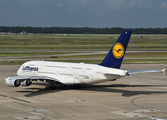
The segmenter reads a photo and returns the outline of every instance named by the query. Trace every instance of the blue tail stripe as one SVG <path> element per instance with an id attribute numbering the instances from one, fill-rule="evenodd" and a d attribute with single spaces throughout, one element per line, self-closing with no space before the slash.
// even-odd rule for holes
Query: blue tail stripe
<path id="1" fill-rule="evenodd" d="M 126 31 L 122 32 L 122 33 L 113 46 L 104 59 L 101 64 L 98 64 L 105 67 L 115 68 L 120 69 L 122 63 L 126 50 L 128 44 L 132 33 L 132 31 Z"/>

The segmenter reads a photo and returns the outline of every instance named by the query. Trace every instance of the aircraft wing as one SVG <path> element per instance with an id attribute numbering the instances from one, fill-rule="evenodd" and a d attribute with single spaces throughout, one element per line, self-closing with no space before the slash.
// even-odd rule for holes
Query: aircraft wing
<path id="1" fill-rule="evenodd" d="M 127 76 L 128 75 L 139 73 L 143 73 L 154 72 L 160 72 L 164 74 L 165 69 L 161 70 L 155 69 L 144 69 L 142 70 L 131 70 L 127 72 Z"/>
<path id="2" fill-rule="evenodd" d="M 17 87 L 21 85 L 23 86 L 27 86 L 31 85 L 32 81 L 38 81 L 47 82 L 51 84 L 63 84 L 61 85 L 66 84 L 72 84 L 74 82 L 73 78 L 62 77 L 56 78 L 45 76 L 14 76 L 12 77 L 4 78 L 5 82 L 8 86 Z"/>
<path id="3" fill-rule="evenodd" d="M 8 80 L 16 79 L 21 81 L 22 82 L 25 80 L 29 79 L 32 80 L 47 79 L 53 79 L 53 78 L 45 76 L 14 76 L 12 77 L 4 78 L 4 80 L 10 79 Z"/>

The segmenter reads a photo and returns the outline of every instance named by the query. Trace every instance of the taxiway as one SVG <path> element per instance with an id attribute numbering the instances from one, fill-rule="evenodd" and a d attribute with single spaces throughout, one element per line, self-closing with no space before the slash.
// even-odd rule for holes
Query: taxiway
<path id="1" fill-rule="evenodd" d="M 0 119 L 3 120 L 41 120 L 43 116 L 47 120 L 135 120 L 150 120 L 150 118 L 146 117 L 138 106 L 140 106 L 143 110 L 146 113 L 150 116 L 163 119 L 167 119 L 167 74 L 155 73 L 150 73 L 138 74 L 130 76 L 124 77 L 115 81 L 110 81 L 98 84 L 92 85 L 86 85 L 79 89 L 62 90 L 60 89 L 49 89 L 49 84 L 45 83 L 35 83 L 28 87 L 22 87 L 14 88 L 6 86 L 4 80 L 2 79 L 11 76 L 15 76 L 19 65 L 0 65 Z M 142 69 L 160 69 L 167 68 L 167 64 L 123 64 L 121 69 L 131 70 Z"/>

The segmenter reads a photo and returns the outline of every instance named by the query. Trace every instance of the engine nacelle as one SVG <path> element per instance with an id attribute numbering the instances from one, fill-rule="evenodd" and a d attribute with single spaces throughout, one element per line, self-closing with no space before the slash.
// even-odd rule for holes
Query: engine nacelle
<path id="1" fill-rule="evenodd" d="M 22 83 L 21 81 L 16 79 L 16 77 L 9 77 L 5 79 L 5 84 L 8 86 L 13 87 L 26 86 L 30 86 L 32 83 L 32 81 L 28 79 L 29 80 L 24 80 Z"/>
<path id="2" fill-rule="evenodd" d="M 33 83 L 32 82 L 31 80 L 26 80 L 23 82 L 21 82 L 21 86 L 29 86 Z"/>
<path id="3" fill-rule="evenodd" d="M 5 80 L 5 84 L 11 87 L 18 87 L 22 84 L 21 83 L 19 80 L 15 79 L 10 79 L 10 77 L 9 77 Z"/>

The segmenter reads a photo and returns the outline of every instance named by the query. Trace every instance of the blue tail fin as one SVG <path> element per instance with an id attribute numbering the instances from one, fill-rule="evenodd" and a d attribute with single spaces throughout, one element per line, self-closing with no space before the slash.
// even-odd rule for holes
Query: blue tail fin
<path id="1" fill-rule="evenodd" d="M 125 55 L 126 49 L 129 42 L 130 36 L 131 38 L 132 31 L 126 31 L 122 32 L 122 33 L 113 46 L 104 59 L 100 65 L 99 63 L 99 65 L 107 67 L 120 69 L 124 55 Z"/>

